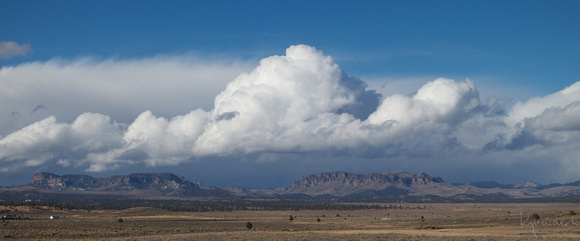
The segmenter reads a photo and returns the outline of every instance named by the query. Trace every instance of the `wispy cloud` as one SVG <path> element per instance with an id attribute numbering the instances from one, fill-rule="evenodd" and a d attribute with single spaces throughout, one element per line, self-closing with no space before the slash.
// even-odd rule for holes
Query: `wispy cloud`
<path id="1" fill-rule="evenodd" d="M 40 104 L 36 106 L 35 106 L 33 110 L 30 112 L 32 113 L 42 110 L 46 109 L 48 108 L 44 105 Z"/>
<path id="2" fill-rule="evenodd" d="M 0 42 L 0 58 L 8 59 L 13 57 L 26 55 L 32 52 L 32 50 L 30 46 L 30 44 L 23 44 L 21 45 L 16 42 L 10 41 L 3 41 L 5 42 Z"/>

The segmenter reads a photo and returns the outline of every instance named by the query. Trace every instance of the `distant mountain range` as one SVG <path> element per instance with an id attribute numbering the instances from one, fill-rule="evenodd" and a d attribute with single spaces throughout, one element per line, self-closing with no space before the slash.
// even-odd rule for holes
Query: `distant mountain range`
<path id="1" fill-rule="evenodd" d="M 126 175 L 119 175 L 106 178 L 96 178 L 85 175 L 65 175 L 61 176 L 51 173 L 44 172 L 33 175 L 31 186 L 46 190 L 70 191 L 83 192 L 112 194 L 121 193 L 128 195 L 157 197 L 155 196 L 196 197 L 218 197 L 242 196 L 247 192 L 237 188 L 227 188 L 205 187 L 198 182 L 190 182 L 184 177 L 179 177 L 171 173 L 137 173 Z"/>
<path id="2" fill-rule="evenodd" d="M 114 176 L 106 178 L 96 178 L 85 175 L 58 175 L 44 172 L 35 174 L 30 184 L 14 187 L 0 189 L 0 194 L 15 191 L 22 193 L 31 192 L 70 194 L 115 195 L 125 195 L 155 199 L 171 197 L 180 198 L 229 199 L 332 199 L 356 201 L 383 200 L 393 200 L 411 198 L 439 200 L 444 199 L 453 199 L 462 200 L 467 199 L 520 198 L 565 197 L 580 195 L 580 181 L 566 184 L 559 184 L 541 185 L 531 182 L 514 185 L 501 184 L 494 182 L 478 182 L 463 184 L 453 184 L 438 177 L 432 177 L 424 173 L 416 174 L 398 171 L 399 172 L 359 174 L 344 172 L 331 172 L 311 175 L 296 181 L 289 187 L 266 190 L 251 190 L 235 187 L 204 187 L 198 182 L 192 182 L 170 173 L 139 173 Z"/>
<path id="3" fill-rule="evenodd" d="M 495 182 L 479 182 L 463 184 L 453 184 L 438 177 L 432 177 L 424 173 L 416 174 L 398 171 L 399 172 L 360 174 L 341 172 L 332 172 L 307 176 L 296 182 L 289 188 L 277 189 L 270 192 L 277 194 L 303 194 L 311 196 L 330 196 L 347 198 L 351 200 L 362 199 L 366 200 L 373 199 L 420 197 L 461 199 L 470 198 L 526 198 L 580 196 L 580 181 L 567 184 L 558 184 L 542 185 L 532 182 L 513 185 L 500 184 Z"/>

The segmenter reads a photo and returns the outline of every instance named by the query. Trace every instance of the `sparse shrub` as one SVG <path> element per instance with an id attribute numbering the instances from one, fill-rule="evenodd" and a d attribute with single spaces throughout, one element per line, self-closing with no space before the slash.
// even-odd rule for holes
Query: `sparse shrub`
<path id="1" fill-rule="evenodd" d="M 322 220 L 319 218 L 317 218 L 316 221 L 319 222 Z"/>
<path id="2" fill-rule="evenodd" d="M 571 209 L 569 212 L 569 215 L 573 216 L 577 214 L 573 211 Z"/>
<path id="3" fill-rule="evenodd" d="M 535 220 L 539 220 L 540 218 L 540 216 L 536 213 L 535 213 L 531 215 L 531 218 Z"/>
<path id="4" fill-rule="evenodd" d="M 292 215 L 290 215 L 289 218 L 290 221 L 293 221 L 294 219 Z"/>
<path id="5" fill-rule="evenodd" d="M 246 224 L 246 228 L 249 230 L 251 230 L 253 226 L 251 222 L 247 222 Z"/>
<path id="6" fill-rule="evenodd" d="M 340 214 L 336 214 L 336 217 L 340 217 Z"/>
<path id="7" fill-rule="evenodd" d="M 117 221 L 120 223 L 122 223 L 124 220 L 121 218 L 120 217 Z"/>

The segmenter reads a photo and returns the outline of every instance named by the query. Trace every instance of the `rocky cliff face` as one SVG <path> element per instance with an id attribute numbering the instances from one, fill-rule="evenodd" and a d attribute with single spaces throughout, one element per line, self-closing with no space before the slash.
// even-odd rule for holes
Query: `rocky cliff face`
<path id="1" fill-rule="evenodd" d="M 403 172 L 360 174 L 342 172 L 332 172 L 326 173 L 311 175 L 293 183 L 292 188 L 309 188 L 321 185 L 336 184 L 340 184 L 346 186 L 358 187 L 359 186 L 382 186 L 389 185 L 399 187 L 408 187 L 426 185 L 432 183 L 443 183 L 444 181 L 438 177 L 431 177 L 424 173 L 419 175 Z"/>
<path id="2" fill-rule="evenodd" d="M 416 194 L 424 194 L 431 190 L 439 190 L 442 188 L 453 188 L 455 186 L 438 177 L 431 177 L 425 173 L 421 174 L 414 174 L 403 172 L 359 174 L 343 172 L 331 172 L 307 176 L 297 181 L 289 188 L 285 189 L 282 193 L 300 193 L 310 195 L 321 195 L 344 196 L 351 195 L 363 192 L 374 191 L 386 191 L 394 195 L 398 195 L 402 193 Z"/>
<path id="3" fill-rule="evenodd" d="M 174 190 L 189 188 L 199 189 L 201 187 L 194 183 L 188 181 L 183 177 L 177 177 L 176 175 L 169 173 L 153 174 L 149 174 L 138 173 L 134 174 L 118 176 L 115 176 L 103 179 L 100 184 L 107 187 L 110 187 L 114 190 L 120 190 L 127 189 L 125 190 L 142 189 L 151 189 Z"/>
<path id="4" fill-rule="evenodd" d="M 184 177 L 179 177 L 170 173 L 150 173 L 146 174 L 142 173 L 138 173 L 127 175 L 122 175 L 105 178 L 95 178 L 84 175 L 66 175 L 60 176 L 55 174 L 43 172 L 34 175 L 32 181 L 32 185 L 46 189 L 61 190 L 82 190 L 105 191 L 130 191 L 137 190 L 153 192 L 168 195 L 181 195 L 192 194 L 203 189 L 200 184 L 187 181 Z"/>
<path id="5" fill-rule="evenodd" d="M 34 175 L 32 179 L 32 185 L 42 187 L 49 189 L 62 190 L 81 190 L 86 188 L 91 187 L 97 184 L 98 180 L 92 177 L 84 175 L 70 175 L 60 176 L 55 174 L 43 172 Z"/>

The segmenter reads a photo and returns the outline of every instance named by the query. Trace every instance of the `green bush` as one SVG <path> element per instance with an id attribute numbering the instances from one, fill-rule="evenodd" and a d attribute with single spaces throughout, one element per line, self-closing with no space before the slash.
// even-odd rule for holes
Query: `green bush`
<path id="1" fill-rule="evenodd" d="M 117 221 L 121 223 L 124 221 L 122 218 L 119 218 Z"/>
<path id="2" fill-rule="evenodd" d="M 249 230 L 251 230 L 253 226 L 251 222 L 247 222 L 246 224 L 246 228 Z"/>

